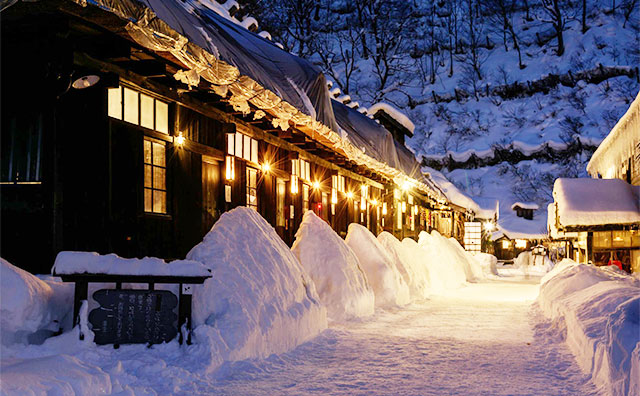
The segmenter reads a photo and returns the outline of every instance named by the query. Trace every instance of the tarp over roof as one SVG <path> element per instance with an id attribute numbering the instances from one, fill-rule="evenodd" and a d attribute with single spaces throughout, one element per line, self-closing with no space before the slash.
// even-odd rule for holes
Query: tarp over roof
<path id="1" fill-rule="evenodd" d="M 356 147 L 360 149 L 370 156 L 397 169 L 403 170 L 400 163 L 394 142 L 393 135 L 378 123 L 357 111 L 335 100 L 332 100 L 332 106 L 338 125 L 347 135 L 347 139 Z M 407 175 L 413 177 L 409 172 Z"/>
<path id="2" fill-rule="evenodd" d="M 553 196 L 556 204 L 559 228 L 574 227 L 640 224 L 640 187 L 630 185 L 623 180 L 613 179 L 563 178 L 559 178 L 554 182 Z"/>
<path id="3" fill-rule="evenodd" d="M 241 74 L 250 77 L 301 111 L 337 132 L 337 126 L 331 107 L 330 100 L 325 78 L 321 71 L 306 60 L 282 50 L 271 42 L 224 18 L 204 3 L 192 0 L 178 1 L 156 0 L 139 0 L 175 31 L 186 37 L 191 42 L 223 61 L 238 68 Z"/>

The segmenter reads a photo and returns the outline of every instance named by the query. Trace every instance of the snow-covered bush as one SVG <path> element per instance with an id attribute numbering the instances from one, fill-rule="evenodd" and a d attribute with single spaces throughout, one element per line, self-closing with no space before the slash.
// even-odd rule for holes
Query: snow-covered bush
<path id="1" fill-rule="evenodd" d="M 248 208 L 240 207 L 223 214 L 202 241 L 186 255 L 189 260 L 199 261 L 212 270 L 212 277 L 201 287 L 195 288 L 193 307 L 194 334 L 198 343 L 206 345 L 211 360 L 210 366 L 215 367 L 224 361 L 266 357 L 274 353 L 281 353 L 289 350 L 317 335 L 327 327 L 327 311 L 321 304 L 313 282 L 303 269 L 295 256 L 273 229 L 258 213 Z"/>
<path id="2" fill-rule="evenodd" d="M 493 255 L 486 253 L 478 253 L 473 257 L 479 264 L 482 270 L 485 275 L 498 275 L 497 266 L 497 258 Z"/>
<path id="3" fill-rule="evenodd" d="M 385 249 L 371 232 L 363 226 L 355 223 L 349 225 L 346 240 L 347 245 L 354 251 L 374 291 L 375 295 L 376 305 L 381 306 L 385 306 L 404 305 L 410 302 L 410 292 L 408 286 L 394 262 L 389 256 Z"/>
<path id="4" fill-rule="evenodd" d="M 0 258 L 0 332 L 2 345 L 7 345 L 15 343 L 40 343 L 47 337 L 58 331 L 63 323 L 70 317 L 70 309 L 72 305 L 72 285 L 65 285 L 54 280 L 44 281 Z"/>
<path id="5" fill-rule="evenodd" d="M 640 280 L 608 268 L 601 268 L 573 262 L 565 259 L 543 278 L 538 299 L 538 303 L 545 315 L 555 322 L 557 327 L 566 327 L 566 342 L 584 372 L 590 373 L 595 384 L 608 394 L 614 396 L 635 395 L 640 383 L 640 296 Z"/>
<path id="6" fill-rule="evenodd" d="M 390 258 L 391 258 L 409 287 L 413 299 L 424 299 L 430 294 L 429 285 L 428 271 L 424 257 L 424 253 L 412 239 L 405 238 L 406 243 L 400 241 L 390 233 L 385 231 L 378 235 L 377 239 L 386 250 Z"/>
<path id="7" fill-rule="evenodd" d="M 296 234 L 296 239 L 291 249 L 314 282 L 321 301 L 326 308 L 329 319 L 337 321 L 347 320 L 352 318 L 369 316 L 374 313 L 374 293 L 359 263 L 358 259 L 351 249 L 339 235 L 324 221 L 315 215 L 313 211 L 307 211 Z"/>

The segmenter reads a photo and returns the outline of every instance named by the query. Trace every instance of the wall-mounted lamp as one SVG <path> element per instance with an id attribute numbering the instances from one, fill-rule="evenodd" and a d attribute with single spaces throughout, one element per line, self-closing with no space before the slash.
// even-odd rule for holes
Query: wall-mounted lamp
<path id="1" fill-rule="evenodd" d="M 314 181 L 312 184 L 312 187 L 316 190 L 320 189 L 320 183 L 318 181 Z"/>
<path id="2" fill-rule="evenodd" d="M 270 172 L 271 168 L 269 162 L 264 162 L 262 165 L 262 172 L 266 174 Z"/>
<path id="3" fill-rule="evenodd" d="M 185 141 L 185 137 L 184 137 L 182 132 L 179 132 L 178 136 L 174 137 L 174 139 L 175 143 L 179 146 L 181 146 L 183 145 Z"/>
<path id="4" fill-rule="evenodd" d="M 85 89 L 91 87 L 95 85 L 100 81 L 100 77 L 96 75 L 86 75 L 88 76 L 84 76 L 77 79 L 72 83 L 72 87 L 75 89 Z"/>
<path id="5" fill-rule="evenodd" d="M 350 191 L 346 193 L 347 198 L 349 199 L 353 199 L 353 193 Z"/>

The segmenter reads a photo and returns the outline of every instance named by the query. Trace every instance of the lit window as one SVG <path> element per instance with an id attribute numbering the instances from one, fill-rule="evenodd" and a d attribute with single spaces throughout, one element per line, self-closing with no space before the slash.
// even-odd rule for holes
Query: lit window
<path id="1" fill-rule="evenodd" d="M 511 242 L 507 240 L 503 240 L 502 243 L 502 248 L 505 249 L 509 249 L 511 245 L 510 243 Z"/>
<path id="2" fill-rule="evenodd" d="M 154 99 L 148 95 L 140 94 L 140 126 L 151 129 L 154 129 Z"/>
<path id="3" fill-rule="evenodd" d="M 122 120 L 122 87 L 112 89 L 108 89 L 108 116 L 117 119 Z"/>
<path id="4" fill-rule="evenodd" d="M 110 88 L 107 93 L 108 99 L 108 116 L 163 133 L 169 134 L 168 121 L 168 104 L 160 101 L 148 95 L 140 93 L 132 89 L 126 87 Z"/>
<path id="5" fill-rule="evenodd" d="M 129 122 L 135 124 L 139 124 L 139 113 L 138 92 L 135 91 L 128 88 L 124 88 L 124 121 Z"/>
<path id="6" fill-rule="evenodd" d="M 310 189 L 309 185 L 303 184 L 302 206 L 303 213 L 305 213 L 309 208 L 309 201 Z"/>
<path id="7" fill-rule="evenodd" d="M 257 170 L 253 168 L 247 167 L 246 170 L 246 200 L 247 198 L 246 206 L 257 211 L 258 200 L 257 191 Z"/>
<path id="8" fill-rule="evenodd" d="M 258 141 L 248 136 L 238 133 L 234 133 L 232 134 L 227 134 L 227 154 L 232 155 L 257 164 L 258 162 Z"/>
<path id="9" fill-rule="evenodd" d="M 167 213 L 166 166 L 166 147 L 164 142 L 144 137 L 144 211 L 151 213 Z"/>
<path id="10" fill-rule="evenodd" d="M 276 220 L 276 226 L 285 227 L 285 211 L 284 213 L 285 205 L 285 199 L 286 185 L 284 180 L 277 178 L 277 197 Z"/>
<path id="11" fill-rule="evenodd" d="M 160 132 L 167 134 L 169 133 L 168 122 L 168 104 L 155 99 L 155 129 Z"/>
<path id="12" fill-rule="evenodd" d="M 515 247 L 519 249 L 523 249 L 527 247 L 527 240 L 521 239 L 517 239 L 515 242 Z"/>

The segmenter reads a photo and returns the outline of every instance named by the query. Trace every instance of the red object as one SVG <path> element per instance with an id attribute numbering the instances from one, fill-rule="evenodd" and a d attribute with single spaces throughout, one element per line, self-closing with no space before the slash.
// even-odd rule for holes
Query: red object
<path id="1" fill-rule="evenodd" d="M 616 266 L 621 270 L 623 270 L 622 266 L 622 262 L 618 260 L 610 260 L 608 263 L 609 266 Z"/>
<path id="2" fill-rule="evenodd" d="M 318 210 L 321 210 L 322 209 L 322 205 L 323 204 L 319 203 L 317 205 Z"/>

